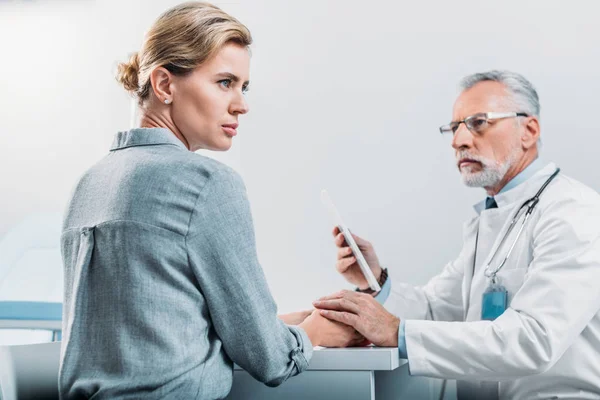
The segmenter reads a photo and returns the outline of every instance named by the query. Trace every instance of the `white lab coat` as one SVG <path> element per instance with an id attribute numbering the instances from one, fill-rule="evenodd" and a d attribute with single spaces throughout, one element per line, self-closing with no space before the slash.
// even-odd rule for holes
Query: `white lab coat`
<path id="1" fill-rule="evenodd" d="M 600 197 L 595 191 L 560 173 L 543 193 L 508 261 L 498 274 L 499 282 L 508 289 L 509 308 L 494 321 L 481 321 L 482 294 L 489 284 L 483 270 L 493 250 L 508 227 L 511 218 L 522 203 L 534 195 L 556 168 L 554 164 L 549 164 L 525 182 L 495 197 L 499 209 L 482 210 L 482 204 L 476 205 L 477 216 L 465 223 L 463 248 L 457 259 L 446 265 L 442 272 L 422 287 L 414 287 L 392 278 L 391 292 L 385 303 L 387 309 L 404 321 L 410 374 L 458 380 L 459 398 L 490 398 L 489 387 L 502 399 L 539 399 L 555 398 L 600 399 Z M 495 259 L 493 267 L 502 260 L 513 241 L 511 234 Z M 475 245 L 478 230 L 477 258 L 474 267 Z M 499 381 L 492 384 L 479 381 Z"/>

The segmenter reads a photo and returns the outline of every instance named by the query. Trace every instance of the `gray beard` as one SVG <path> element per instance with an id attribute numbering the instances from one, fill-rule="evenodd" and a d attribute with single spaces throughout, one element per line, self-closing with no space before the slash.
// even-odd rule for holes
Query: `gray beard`
<path id="1" fill-rule="evenodd" d="M 466 172 L 461 170 L 461 176 L 464 184 L 469 187 L 495 187 L 503 178 L 510 167 L 509 163 L 503 163 L 505 164 L 490 166 L 483 166 L 483 170 L 474 173 Z"/>
<path id="2" fill-rule="evenodd" d="M 482 166 L 482 170 L 477 172 L 472 173 L 461 169 L 460 171 L 462 180 L 465 185 L 469 187 L 480 187 L 484 188 L 497 186 L 505 176 L 508 171 L 518 159 L 518 149 L 515 149 L 503 163 L 499 163 L 480 157 L 473 157 L 469 154 L 469 158 L 472 158 L 480 162 Z"/>

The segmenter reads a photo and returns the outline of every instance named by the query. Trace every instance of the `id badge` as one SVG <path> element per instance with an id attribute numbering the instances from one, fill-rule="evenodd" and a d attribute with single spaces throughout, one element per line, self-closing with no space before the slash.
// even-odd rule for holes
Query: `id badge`
<path id="1" fill-rule="evenodd" d="M 482 302 L 482 308 L 481 319 L 493 321 L 505 311 L 507 307 L 507 291 L 504 286 L 497 284 L 491 284 L 486 290 L 483 295 Z"/>

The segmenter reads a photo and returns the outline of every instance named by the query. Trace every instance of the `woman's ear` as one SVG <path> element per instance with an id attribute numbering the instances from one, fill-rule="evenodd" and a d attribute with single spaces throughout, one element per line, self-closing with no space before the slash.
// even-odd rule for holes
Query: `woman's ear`
<path id="1" fill-rule="evenodd" d="M 172 88 L 171 88 L 173 81 L 173 76 L 168 70 L 163 67 L 158 67 L 151 72 L 150 78 L 151 84 L 154 94 L 159 101 L 164 104 L 169 104 L 172 102 L 173 98 Z"/>

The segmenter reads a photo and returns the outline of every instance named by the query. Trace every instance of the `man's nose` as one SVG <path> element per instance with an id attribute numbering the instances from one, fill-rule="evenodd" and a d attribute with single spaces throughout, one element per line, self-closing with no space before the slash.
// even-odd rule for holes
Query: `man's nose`
<path id="1" fill-rule="evenodd" d="M 454 134 L 452 142 L 452 147 L 456 150 L 467 148 L 469 148 L 472 146 L 472 142 L 473 136 L 466 126 L 464 122 L 460 123 L 457 129 Z"/>

